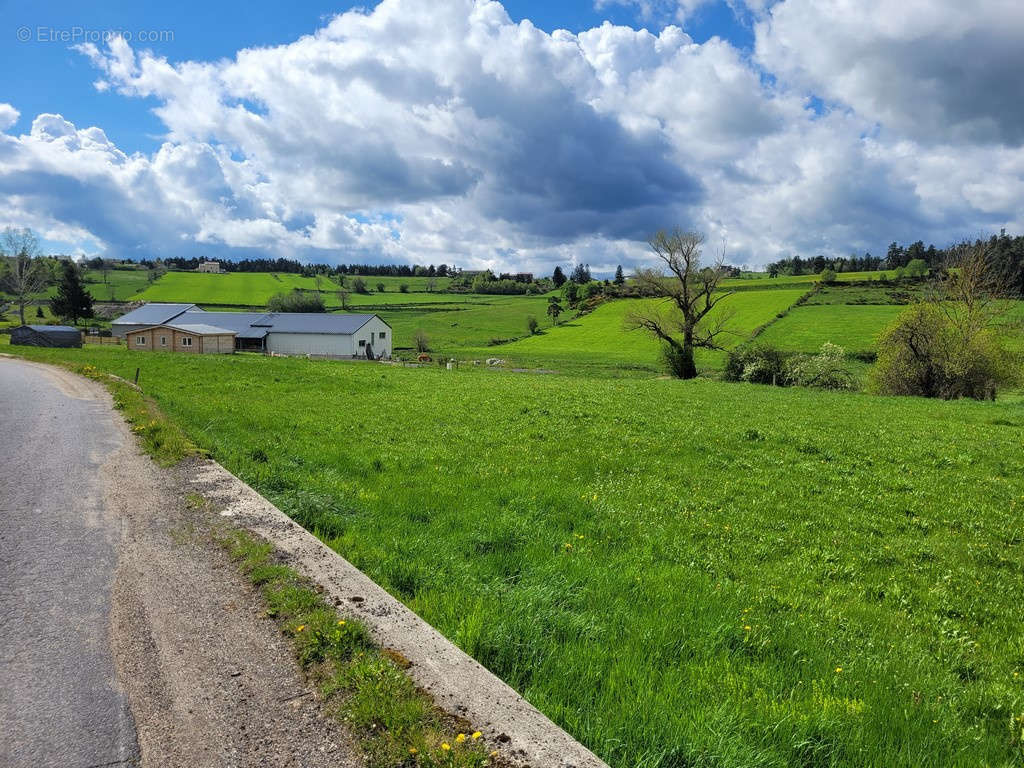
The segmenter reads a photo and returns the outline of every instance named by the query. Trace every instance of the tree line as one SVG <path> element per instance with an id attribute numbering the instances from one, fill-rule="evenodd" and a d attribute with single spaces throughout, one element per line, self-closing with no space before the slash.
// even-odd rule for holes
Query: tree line
<path id="1" fill-rule="evenodd" d="M 248 258 L 236 261 L 217 258 L 188 258 L 173 257 L 165 259 L 142 259 L 136 263 L 148 269 L 161 268 L 195 272 L 203 262 L 216 262 L 224 272 L 273 273 L 295 274 L 310 277 L 317 275 L 334 275 L 406 277 L 447 277 L 456 275 L 459 270 L 446 264 L 435 265 L 395 264 L 345 264 L 331 265 L 323 263 L 303 263 L 289 258 Z M 92 268 L 100 269 L 104 259 L 99 257 L 85 262 Z"/>
<path id="2" fill-rule="evenodd" d="M 944 248 L 937 248 L 932 244 L 926 246 L 921 239 L 907 246 L 895 241 L 890 244 L 884 257 L 877 257 L 867 252 L 863 256 L 829 257 L 820 254 L 811 258 L 796 256 L 784 258 L 766 265 L 769 276 L 819 274 L 827 270 L 838 273 L 886 270 L 909 270 L 908 274 L 916 274 L 922 265 L 926 271 L 947 268 L 962 256 L 964 242 Z M 977 239 L 969 244 L 976 248 L 983 249 L 991 263 L 990 268 L 1004 280 L 1011 292 L 1018 296 L 1024 296 L 1024 236 L 1007 235 L 1005 229 L 987 239 Z"/>

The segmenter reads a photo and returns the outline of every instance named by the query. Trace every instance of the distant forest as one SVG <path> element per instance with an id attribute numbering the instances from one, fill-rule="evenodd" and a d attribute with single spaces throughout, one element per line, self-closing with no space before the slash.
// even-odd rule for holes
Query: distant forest
<path id="1" fill-rule="evenodd" d="M 786 275 L 817 274 L 828 268 L 836 272 L 855 272 L 905 268 L 913 262 L 922 262 L 930 269 L 940 269 L 949 265 L 954 251 L 960 245 L 939 249 L 920 240 L 905 246 L 897 242 L 891 243 L 885 256 L 878 257 L 866 252 L 863 256 L 836 257 L 816 256 L 812 258 L 791 257 L 778 260 L 767 265 L 766 269 L 771 277 Z M 994 268 L 1006 276 L 1011 287 L 1018 295 L 1024 295 L 1024 236 L 1009 236 L 1003 231 L 998 235 L 994 235 L 987 241 L 991 251 Z M 980 245 L 986 242 L 980 239 L 973 244 Z"/>
<path id="2" fill-rule="evenodd" d="M 448 265 L 370 264 L 304 264 L 292 259 L 247 259 L 236 261 L 217 259 L 172 258 L 158 262 L 143 260 L 138 263 L 148 268 L 163 266 L 170 269 L 196 270 L 202 261 L 216 261 L 224 272 L 267 272 L 290 273 L 311 276 L 315 274 L 406 277 L 456 277 L 461 271 Z M 862 256 L 828 257 L 821 255 L 805 258 L 798 256 L 784 258 L 766 265 L 768 276 L 816 274 L 828 269 L 838 272 L 856 272 L 906 268 L 912 262 L 923 263 L 930 269 L 942 268 L 949 263 L 953 248 L 936 248 L 919 240 L 906 246 L 896 242 L 891 243 L 884 257 L 866 253 Z M 996 268 L 1005 274 L 1013 290 L 1024 297 L 1024 236 L 1009 236 L 1004 231 L 988 240 Z M 85 262 L 100 269 L 103 260 L 99 258 Z M 739 268 L 730 268 L 731 272 L 739 273 Z M 556 286 L 561 283 L 555 275 Z"/>
<path id="3" fill-rule="evenodd" d="M 317 274 L 330 275 L 346 275 L 408 277 L 420 276 L 425 277 L 445 277 L 455 275 L 455 269 L 445 264 L 424 266 L 403 264 L 382 265 L 378 264 L 349 264 L 329 265 L 320 263 L 312 264 L 304 264 L 295 260 L 283 258 L 271 259 L 246 259 L 238 261 L 232 261 L 220 259 L 178 258 L 171 258 L 160 261 L 140 260 L 138 263 L 147 268 L 162 266 L 169 269 L 182 270 L 196 270 L 202 262 L 216 261 L 224 272 L 240 272 L 263 273 L 269 272 L 299 274 L 312 277 Z"/>

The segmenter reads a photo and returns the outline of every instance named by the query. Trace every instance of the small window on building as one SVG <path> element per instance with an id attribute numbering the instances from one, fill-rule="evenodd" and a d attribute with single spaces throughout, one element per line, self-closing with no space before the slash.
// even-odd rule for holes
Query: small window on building
<path id="1" fill-rule="evenodd" d="M 379 332 L 379 338 L 381 339 L 385 339 L 386 337 L 386 332 L 382 332 Z"/>
<path id="2" fill-rule="evenodd" d="M 365 347 L 366 343 L 366 341 L 364 340 L 359 340 L 359 347 Z"/>
<path id="3" fill-rule="evenodd" d="M 181 340 L 182 346 L 187 347 L 191 347 L 193 341 L 191 337 L 184 336 Z"/>
<path id="4" fill-rule="evenodd" d="M 141 335 L 137 336 L 136 337 L 136 345 L 139 346 L 144 346 L 146 343 L 146 337 Z"/>
<path id="5" fill-rule="evenodd" d="M 160 345 L 163 346 L 167 346 L 167 337 L 165 336 L 161 336 L 160 339 Z"/>

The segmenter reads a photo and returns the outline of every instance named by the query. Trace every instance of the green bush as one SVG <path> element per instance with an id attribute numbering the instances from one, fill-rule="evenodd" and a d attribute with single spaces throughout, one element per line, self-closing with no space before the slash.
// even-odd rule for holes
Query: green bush
<path id="1" fill-rule="evenodd" d="M 320 293 L 304 292 L 297 289 L 290 292 L 276 294 L 269 299 L 267 306 L 271 312 L 304 312 L 309 313 L 326 312 L 326 306 Z"/>
<path id="2" fill-rule="evenodd" d="M 904 311 L 882 335 L 879 342 L 878 360 L 871 373 L 870 384 L 872 391 L 882 394 L 922 396 L 947 399 L 970 398 L 981 400 L 994 399 L 998 388 L 1011 385 L 1020 380 L 1020 365 L 1002 346 L 995 332 L 990 329 L 970 331 L 968 323 L 954 323 L 954 316 L 933 304 L 917 304 Z"/>
<path id="3" fill-rule="evenodd" d="M 732 381 L 747 381 L 753 383 L 787 386 L 788 382 L 786 363 L 792 355 L 765 343 L 735 349 L 729 352 L 725 368 L 725 379 Z"/>
<path id="4" fill-rule="evenodd" d="M 821 389 L 840 390 L 852 389 L 854 383 L 852 375 L 844 366 L 846 356 L 845 351 L 841 346 L 826 342 L 817 355 L 796 355 L 787 362 L 786 371 L 789 382 L 794 385 Z"/>
<path id="5" fill-rule="evenodd" d="M 833 269 L 827 268 L 821 271 L 819 275 L 820 281 L 828 284 L 836 282 L 837 277 L 836 273 Z"/>

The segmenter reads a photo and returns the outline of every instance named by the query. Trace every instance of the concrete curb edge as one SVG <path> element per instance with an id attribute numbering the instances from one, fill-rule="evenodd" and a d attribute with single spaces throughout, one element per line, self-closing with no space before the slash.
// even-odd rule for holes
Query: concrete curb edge
<path id="1" fill-rule="evenodd" d="M 363 621 L 379 646 L 396 651 L 412 663 L 407 673 L 444 710 L 469 722 L 508 761 L 521 767 L 608 768 L 606 764 L 474 659 L 466 654 L 399 601 L 238 478 L 213 460 L 200 460 L 190 481 L 196 490 L 213 503 L 223 517 L 273 543 L 289 560 L 289 564 L 323 590 L 324 597 L 343 613 Z"/>

